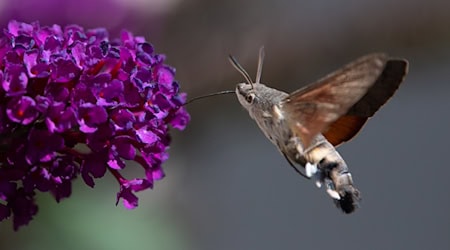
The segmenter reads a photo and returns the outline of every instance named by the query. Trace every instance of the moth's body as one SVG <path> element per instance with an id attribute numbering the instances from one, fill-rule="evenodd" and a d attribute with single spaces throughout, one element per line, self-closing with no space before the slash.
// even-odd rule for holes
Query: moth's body
<path id="1" fill-rule="evenodd" d="M 336 146 L 353 138 L 372 115 L 395 93 L 407 72 L 408 64 L 406 60 L 400 59 L 393 59 L 384 54 L 372 54 L 360 58 L 314 83 L 306 86 L 290 94 L 268 87 L 260 82 L 264 54 L 261 48 L 256 80 L 253 82 L 248 74 L 231 55 L 230 57 L 232 64 L 246 79 L 246 83 L 237 84 L 235 92 L 241 105 L 245 108 L 258 125 L 267 138 L 273 143 L 296 171 L 307 178 L 314 177 L 319 188 L 324 183 L 328 193 L 339 207 L 346 213 L 351 213 L 357 206 L 360 196 L 359 191 L 354 187 L 352 178 L 346 163 L 336 150 Z M 304 174 L 299 168 L 304 168 Z"/>

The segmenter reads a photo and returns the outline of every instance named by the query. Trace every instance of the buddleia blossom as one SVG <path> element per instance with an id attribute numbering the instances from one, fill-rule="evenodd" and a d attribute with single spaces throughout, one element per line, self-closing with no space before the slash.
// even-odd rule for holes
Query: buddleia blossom
<path id="1" fill-rule="evenodd" d="M 15 231 L 29 222 L 38 210 L 34 197 L 37 192 L 50 192 L 57 201 L 70 196 L 72 182 L 79 174 L 88 186 L 94 187 L 94 179 L 103 177 L 108 172 L 116 178 L 120 187 L 117 196 L 117 202 L 122 199 L 125 207 L 131 209 L 139 205 L 135 192 L 152 188 L 155 181 L 165 177 L 161 165 L 168 157 L 167 149 L 170 143 L 169 125 L 180 130 L 184 129 L 190 118 L 183 106 L 186 95 L 180 92 L 178 83 L 174 79 L 174 69 L 164 64 L 165 56 L 155 53 L 153 47 L 141 37 L 136 37 L 124 30 L 118 40 L 109 40 L 107 31 L 103 28 L 87 30 L 75 25 L 61 27 L 57 25 L 42 27 L 37 23 L 30 24 L 11 21 L 0 38 L 0 221 L 12 216 Z M 131 160 L 141 167 L 145 176 L 126 178 L 120 173 Z"/>

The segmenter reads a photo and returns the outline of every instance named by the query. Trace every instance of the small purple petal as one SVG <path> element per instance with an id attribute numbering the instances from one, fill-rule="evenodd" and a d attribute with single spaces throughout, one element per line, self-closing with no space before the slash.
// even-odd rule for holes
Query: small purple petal
<path id="1" fill-rule="evenodd" d="M 21 96 L 23 97 L 11 99 L 8 103 L 6 111 L 8 117 L 11 121 L 23 124 L 23 125 L 27 125 L 31 123 L 38 117 L 38 113 L 36 109 L 36 104 L 35 100 L 30 97 L 26 96 Z"/>
<path id="2" fill-rule="evenodd" d="M 126 165 L 125 164 L 123 160 L 122 162 L 122 160 L 118 158 L 113 158 L 115 159 L 110 159 L 107 163 L 109 167 L 113 169 L 118 170 L 124 169 Z"/>
<path id="3" fill-rule="evenodd" d="M 86 139 L 86 143 L 87 145 L 92 151 L 97 152 L 102 151 L 106 148 L 109 148 L 111 143 L 112 138 L 114 138 L 115 134 L 115 132 L 113 128 L 110 124 L 105 123 L 98 127 L 97 131 L 88 134 Z"/>
<path id="4" fill-rule="evenodd" d="M 35 100 L 36 102 L 36 106 L 35 106 L 37 111 L 41 113 L 46 114 L 52 102 L 48 97 L 40 96 L 36 96 Z"/>
<path id="5" fill-rule="evenodd" d="M 52 74 L 51 75 L 52 80 L 56 82 L 67 82 L 74 79 L 76 77 L 80 74 L 80 70 L 76 64 L 72 61 L 70 60 L 66 60 L 62 58 L 57 58 L 54 63 L 50 65 L 51 67 Z"/>
<path id="6" fill-rule="evenodd" d="M 165 66 L 161 67 L 157 67 L 156 72 L 155 70 L 156 77 L 155 77 L 158 82 L 164 86 L 171 86 L 171 85 L 174 80 L 174 71 L 172 68 Z"/>
<path id="7" fill-rule="evenodd" d="M 49 132 L 57 132 L 61 133 L 69 130 L 73 128 L 77 122 L 76 119 L 75 115 L 75 111 L 71 108 L 66 108 L 64 103 L 57 103 L 50 107 L 48 114 L 48 116 L 45 121 L 47 125 Z"/>
<path id="8" fill-rule="evenodd" d="M 144 190 L 152 187 L 151 183 L 144 179 L 134 179 L 132 180 L 122 180 L 121 183 L 121 189 L 119 193 L 118 191 L 116 206 L 119 201 L 120 198 L 123 198 L 124 202 L 123 200 L 124 206 L 128 209 L 133 209 L 137 207 L 138 205 L 138 200 L 137 196 L 136 196 L 132 193 Z"/>
<path id="9" fill-rule="evenodd" d="M 170 121 L 170 124 L 175 128 L 180 130 L 184 130 L 186 127 L 190 119 L 190 117 L 185 108 L 180 108 L 175 114 L 174 118 Z"/>
<path id="10" fill-rule="evenodd" d="M 117 198 L 116 205 L 117 205 L 121 197 L 123 199 L 123 203 L 125 208 L 129 209 L 133 209 L 137 207 L 138 205 L 138 197 L 132 193 L 132 191 L 128 188 L 124 188 L 117 194 Z"/>
<path id="11" fill-rule="evenodd" d="M 136 130 L 136 133 L 138 137 L 140 140 L 141 141 L 146 144 L 151 144 L 157 141 L 158 140 L 158 136 L 156 134 L 149 130 L 147 126 L 145 126 L 140 129 Z"/>
<path id="12" fill-rule="evenodd" d="M 91 104 L 85 104 L 80 107 L 78 117 L 78 122 L 80 125 L 80 130 L 83 132 L 88 133 L 92 133 L 96 131 L 98 125 L 105 122 L 108 118 L 108 114 L 104 108 L 100 106 L 94 106 Z"/>
<path id="13" fill-rule="evenodd" d="M 3 89 L 7 94 L 9 96 L 15 96 L 24 94 L 26 92 L 26 88 L 28 83 L 28 78 L 25 72 L 24 73 L 24 68 L 20 65 L 9 65 L 6 69 L 3 78 L 2 85 Z"/>
<path id="14" fill-rule="evenodd" d="M 120 81 L 115 79 L 108 83 L 106 87 L 100 89 L 98 96 L 99 100 L 98 98 L 97 104 L 103 106 L 109 106 L 114 105 L 118 102 L 114 101 L 119 99 L 118 98 L 122 95 L 124 89 L 123 84 L 124 83 Z"/>
<path id="15" fill-rule="evenodd" d="M 45 41 L 45 43 L 43 49 L 49 51 L 56 52 L 61 50 L 62 45 L 62 41 L 55 36 L 48 36 Z"/>
<path id="16" fill-rule="evenodd" d="M 121 130 L 130 129 L 132 125 L 136 120 L 133 114 L 127 109 L 118 109 L 111 112 L 111 118 L 118 130 Z"/>
<path id="17" fill-rule="evenodd" d="M 34 50 L 27 51 L 24 55 L 23 60 L 27 69 L 29 77 L 35 77 L 31 70 L 33 67 L 37 65 L 37 61 L 39 53 L 40 52 L 36 49 L 32 49 Z"/>
<path id="18" fill-rule="evenodd" d="M 161 167 L 157 167 L 154 169 L 152 169 L 151 174 L 152 180 L 159 180 L 164 179 L 162 178 L 166 175 L 165 174 L 162 168 Z"/>
<path id="19" fill-rule="evenodd" d="M 82 176 L 85 183 L 91 187 L 94 187 L 94 183 L 92 177 L 97 178 L 103 177 L 106 172 L 106 164 L 109 159 L 107 151 L 103 151 L 96 153 L 92 153 L 86 156 L 82 164 L 81 169 Z"/>
<path id="20" fill-rule="evenodd" d="M 136 150 L 132 142 L 133 141 L 131 137 L 125 136 L 117 136 L 113 143 L 115 149 L 119 156 L 127 160 L 132 160 L 135 158 L 136 154 Z"/>
<path id="21" fill-rule="evenodd" d="M 157 93 L 159 94 L 154 95 L 153 99 L 153 103 L 157 105 L 160 109 L 165 110 L 169 110 L 173 108 L 173 104 L 172 103 L 168 98 L 167 96 L 161 93 Z"/>
<path id="22" fill-rule="evenodd" d="M 143 43 L 138 45 L 136 56 L 138 61 L 149 66 L 153 65 L 155 62 L 152 55 L 154 51 L 154 49 L 152 45 L 148 43 Z"/>

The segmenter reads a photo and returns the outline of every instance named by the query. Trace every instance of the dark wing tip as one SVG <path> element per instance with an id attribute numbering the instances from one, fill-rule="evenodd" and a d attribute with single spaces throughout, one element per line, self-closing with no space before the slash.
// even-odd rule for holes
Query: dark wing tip
<path id="1" fill-rule="evenodd" d="M 379 109 L 382 106 L 393 96 L 403 81 L 405 77 L 408 72 L 408 61 L 404 59 L 400 59 L 392 58 L 387 61 L 383 70 L 373 85 L 363 97 L 356 103 L 350 109 L 346 115 L 352 115 L 364 117 L 370 117 L 374 115 Z"/>
<path id="2" fill-rule="evenodd" d="M 403 79 L 406 75 L 408 73 L 409 67 L 409 63 L 406 59 L 400 58 L 390 58 L 387 62 L 385 67 L 385 71 L 388 70 L 391 72 L 396 74 L 397 75 L 401 76 L 400 79 Z"/>

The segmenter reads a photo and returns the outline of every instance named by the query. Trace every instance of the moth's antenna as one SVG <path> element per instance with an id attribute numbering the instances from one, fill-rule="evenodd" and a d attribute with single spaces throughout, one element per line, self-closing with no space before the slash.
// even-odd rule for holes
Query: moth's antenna
<path id="1" fill-rule="evenodd" d="M 252 82 L 251 78 L 244 68 L 242 67 L 232 55 L 229 55 L 229 59 L 231 64 L 235 67 L 237 71 L 241 73 L 244 77 L 248 84 L 250 84 L 253 90 L 253 80 Z"/>
<path id="2" fill-rule="evenodd" d="M 263 63 L 265 55 L 264 48 L 264 46 L 262 46 L 259 51 L 259 57 L 257 71 L 256 79 L 255 83 L 260 83 L 262 72 Z"/>
<path id="3" fill-rule="evenodd" d="M 195 97 L 187 101 L 184 105 L 186 105 L 198 100 L 201 99 L 214 96 L 218 95 L 229 94 L 235 93 L 235 91 L 231 90 L 224 90 L 226 91 L 222 91 L 201 96 Z"/>

